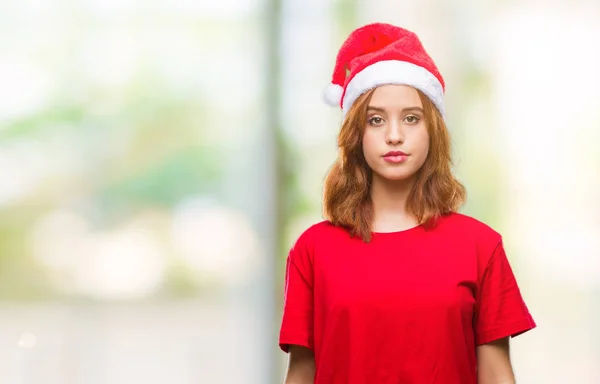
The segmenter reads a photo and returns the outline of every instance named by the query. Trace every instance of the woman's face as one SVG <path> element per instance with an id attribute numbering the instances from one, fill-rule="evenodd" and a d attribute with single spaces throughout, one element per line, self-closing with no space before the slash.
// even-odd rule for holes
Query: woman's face
<path id="1" fill-rule="evenodd" d="M 420 97 L 417 91 L 413 87 L 402 85 L 386 85 L 376 88 L 369 102 L 362 143 L 364 158 L 373 172 L 373 178 L 379 177 L 391 181 L 407 180 L 414 176 L 424 163 L 427 157 L 429 149 L 429 135 Z"/>

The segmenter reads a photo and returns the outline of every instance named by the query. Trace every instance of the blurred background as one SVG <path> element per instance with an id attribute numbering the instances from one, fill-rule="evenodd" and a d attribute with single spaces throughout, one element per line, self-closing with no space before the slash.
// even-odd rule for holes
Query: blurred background
<path id="1" fill-rule="evenodd" d="M 502 232 L 521 289 L 539 328 L 513 341 L 513 360 L 520 383 L 600 384 L 600 83 L 600 5 L 599 1 L 393 0 L 0 0 L 0 382 L 9 384 L 242 383 L 281 383 L 287 357 L 277 349 L 285 255 L 294 240 L 307 226 L 321 220 L 320 198 L 323 177 L 336 155 L 335 141 L 341 115 L 321 102 L 321 92 L 329 82 L 337 50 L 351 29 L 371 21 L 390 22 L 416 31 L 446 78 L 449 127 L 453 135 L 457 174 L 467 187 L 470 198 L 463 210 Z"/>

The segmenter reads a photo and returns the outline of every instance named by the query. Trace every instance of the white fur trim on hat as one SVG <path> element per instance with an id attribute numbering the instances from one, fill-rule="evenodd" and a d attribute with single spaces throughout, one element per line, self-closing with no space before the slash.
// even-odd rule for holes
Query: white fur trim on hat
<path id="1" fill-rule="evenodd" d="M 412 86 L 425 94 L 434 104 L 445 119 L 444 93 L 442 85 L 436 77 L 424 68 L 408 62 L 393 60 L 388 61 L 379 61 L 367 67 L 355 75 L 346 87 L 346 91 L 342 105 L 343 115 L 345 116 L 349 109 L 359 96 L 368 91 L 381 85 L 392 84 L 399 84 Z"/>
<path id="2" fill-rule="evenodd" d="M 341 98 L 343 93 L 343 88 L 339 85 L 331 83 L 324 89 L 323 96 L 325 103 L 331 106 L 340 106 L 341 102 Z"/>

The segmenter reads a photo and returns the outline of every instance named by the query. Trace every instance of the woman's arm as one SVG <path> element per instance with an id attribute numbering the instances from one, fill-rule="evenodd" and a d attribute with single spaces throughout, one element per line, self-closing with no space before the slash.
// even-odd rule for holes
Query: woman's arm
<path id="1" fill-rule="evenodd" d="M 290 345 L 289 350 L 289 361 L 284 384 L 314 384 L 315 372 L 315 362 L 314 355 L 311 349 L 302 346 Z"/>
<path id="2" fill-rule="evenodd" d="M 515 378 L 510 360 L 509 347 L 509 338 L 507 337 L 478 346 L 477 350 L 478 384 L 515 384 Z"/>

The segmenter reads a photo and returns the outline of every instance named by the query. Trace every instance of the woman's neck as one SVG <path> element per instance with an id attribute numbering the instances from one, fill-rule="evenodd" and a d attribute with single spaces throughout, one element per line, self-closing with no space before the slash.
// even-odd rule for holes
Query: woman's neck
<path id="1" fill-rule="evenodd" d="M 415 227 L 418 223 L 415 218 L 408 214 L 406 208 L 407 201 L 414 184 L 414 180 L 391 181 L 383 179 L 373 175 L 370 193 L 373 204 L 374 214 L 372 227 L 374 232 L 397 232 Z"/>

